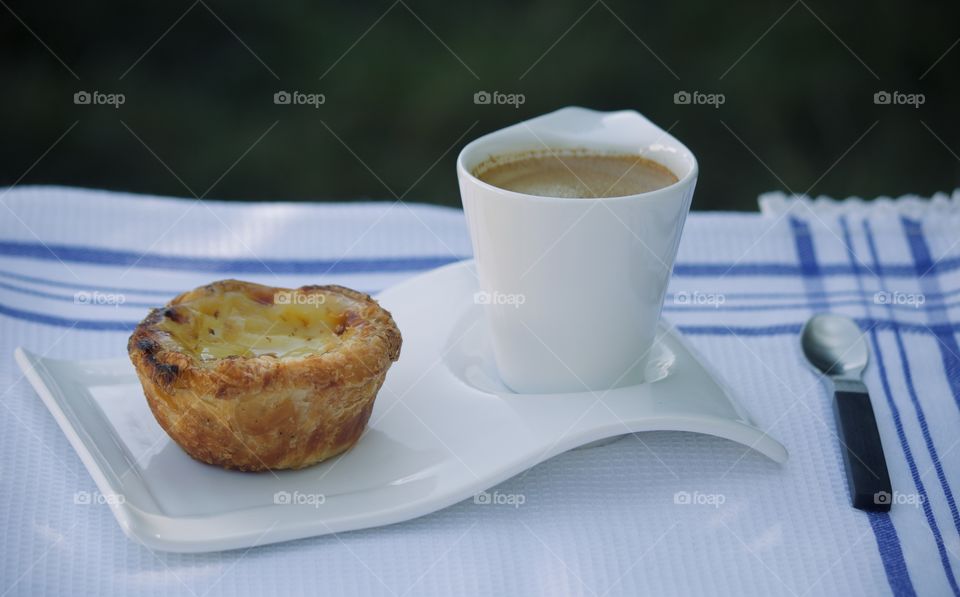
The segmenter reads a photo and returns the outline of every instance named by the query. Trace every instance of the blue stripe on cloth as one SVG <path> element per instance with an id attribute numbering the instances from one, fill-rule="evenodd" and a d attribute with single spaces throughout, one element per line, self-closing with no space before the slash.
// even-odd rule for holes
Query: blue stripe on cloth
<path id="1" fill-rule="evenodd" d="M 179 293 L 181 291 L 173 291 L 150 289 L 142 289 L 118 287 L 94 285 L 90 285 L 77 282 L 67 282 L 17 273 L 4 270 L 0 270 L 0 276 L 14 280 L 36 284 L 81 291 L 91 291 L 95 290 L 105 292 L 113 293 L 130 294 L 153 295 L 171 297 Z"/>
<path id="2" fill-rule="evenodd" d="M 733 265 L 721 263 L 676 263 L 673 271 L 674 275 L 681 277 L 725 277 L 729 276 L 794 277 L 802 275 L 801 266 L 797 264 L 775 263 L 738 263 Z M 849 276 L 870 272 L 860 264 L 819 264 L 820 274 L 825 277 L 836 276 Z M 911 278 L 915 276 L 914 264 L 887 264 L 887 273 L 888 277 L 898 277 Z M 941 260 L 935 266 L 933 271 L 944 272 L 960 269 L 960 257 Z"/>
<path id="3" fill-rule="evenodd" d="M 922 502 L 922 507 L 930 529 L 934 537 L 947 580 L 955 594 L 960 594 L 953 573 L 940 531 L 928 501 L 926 492 L 912 455 L 910 451 L 897 408 L 893 402 L 891 389 L 876 331 L 872 329 L 870 333 L 872 346 L 878 365 L 883 392 L 891 409 L 898 437 L 903 448 L 910 473 Z"/>
<path id="4" fill-rule="evenodd" d="M 769 336 L 798 334 L 802 328 L 803 322 L 763 326 L 738 326 L 716 325 L 677 325 L 683 334 L 723 336 L 731 335 L 754 336 Z M 898 329 L 902 331 L 920 334 L 930 334 L 934 333 L 928 325 L 904 323 L 886 319 L 868 318 L 853 318 L 862 329 L 873 328 L 880 330 L 889 330 Z M 948 328 L 960 332 L 960 322 L 951 324 L 945 324 Z"/>
<path id="5" fill-rule="evenodd" d="M 960 588 L 957 584 L 937 521 L 932 511 L 927 494 L 905 435 L 899 410 L 894 400 L 883 358 L 876 329 L 870 329 L 874 353 L 876 354 L 883 391 L 890 409 L 910 473 L 922 501 L 921 505 L 937 547 L 946 578 L 955 595 L 960 595 Z M 881 263 L 869 222 L 864 220 L 862 224 L 873 266 L 882 287 L 886 267 Z M 902 338 L 900 337 L 898 324 L 894 321 L 894 335 L 898 342 L 898 351 L 905 373 L 908 366 L 905 353 L 902 349 Z M 908 384 L 908 390 L 911 394 L 911 401 L 915 400 L 915 392 L 911 392 Z M 930 455 L 937 463 L 935 449 Z M 920 412 L 918 402 L 914 406 Z M 927 448 L 933 450 L 932 442 Z"/>
<path id="6" fill-rule="evenodd" d="M 894 321 L 894 332 L 899 354 L 908 391 L 924 441 L 946 499 L 956 528 L 960 533 L 960 517 L 953 494 L 946 477 L 934 443 L 930 434 L 925 414 L 919 400 L 906 352 L 905 345 L 898 325 L 888 303 L 886 303 L 888 313 Z M 882 288 L 883 266 L 880 262 L 874 238 L 869 223 L 864 222 L 864 229 L 872 261 L 876 266 L 877 275 L 880 279 Z M 845 218 L 841 223 L 849 243 L 849 231 Z M 938 338 L 940 334 L 931 330 Z"/>
<path id="7" fill-rule="evenodd" d="M 911 582 L 896 529 L 889 514 L 890 513 L 868 513 L 870 522 L 877 540 L 888 581 L 895 595 L 912 595 L 916 594 Z M 845 216 L 840 216 L 840 224 L 849 258 L 853 264 L 858 261 L 853 249 L 853 239 Z M 857 275 L 856 281 L 859 292 L 864 293 L 862 279 Z M 874 337 L 876 333 L 876 326 L 868 326 L 871 333 Z M 869 303 L 864 302 L 866 314 L 870 315 Z"/>
<path id="8" fill-rule="evenodd" d="M 800 273 L 804 280 L 804 284 L 807 289 L 822 293 L 823 291 L 822 272 L 816 258 L 811 232 L 808 224 L 792 216 L 789 220 L 795 243 L 795 247 L 800 267 Z"/>
<path id="9" fill-rule="evenodd" d="M 850 297 L 860 299 L 865 295 L 865 291 L 861 289 L 839 289 L 837 290 L 826 290 L 815 292 L 811 291 L 805 292 L 726 292 L 722 295 L 729 299 L 746 299 L 750 300 L 773 299 L 806 299 L 813 297 L 825 300 L 832 300 L 838 297 Z M 948 308 L 954 305 L 945 303 L 946 299 L 960 295 L 960 288 L 950 291 L 945 291 L 938 295 L 934 293 L 926 295 L 927 302 L 923 306 L 931 304 L 931 299 L 935 298 Z M 673 299 L 678 293 L 668 293 L 667 298 Z"/>
<path id="10" fill-rule="evenodd" d="M 0 255 L 77 263 L 217 273 L 278 274 L 325 274 L 418 271 L 431 269 L 463 259 L 463 256 L 427 256 L 392 258 L 336 259 L 314 260 L 232 259 L 189 256 L 176 256 L 69 245 L 40 244 L 14 241 L 0 241 Z"/>
<path id="11" fill-rule="evenodd" d="M 923 434 L 939 481 L 943 489 L 955 527 L 960 535 L 960 513 L 936 451 L 910 374 L 902 341 L 898 334 L 898 344 L 905 367 L 911 400 L 914 404 Z M 918 223 L 904 219 L 905 232 L 917 265 L 918 273 L 921 277 L 930 270 L 930 253 L 921 229 Z M 944 335 L 953 341 L 956 347 L 955 336 L 952 332 L 945 334 L 941 331 L 934 333 L 937 339 L 949 385 L 956 402 L 960 396 L 960 380 L 955 373 L 957 364 L 954 349 L 944 342 Z M 874 251 L 872 237 L 867 237 L 871 242 L 871 250 Z M 937 322 L 942 324 L 945 315 Z M 939 286 L 939 282 L 934 279 L 933 283 Z"/>
<path id="12" fill-rule="evenodd" d="M 910 587 L 910 592 L 914 592 L 902 552 L 899 537 L 891 521 L 888 516 L 889 526 L 893 534 L 880 534 L 870 518 L 870 526 L 873 531 L 877 542 L 878 550 L 892 590 L 895 584 L 907 583 Z M 804 286 L 814 290 L 824 288 L 809 226 L 806 222 L 791 217 L 791 229 L 795 241 L 797 254 L 804 272 Z M 902 571 L 907 574 L 904 578 L 898 576 L 895 580 L 891 580 L 891 571 Z M 902 441 L 905 451 L 910 451 L 904 436 Z M 878 363 L 883 363 L 878 353 Z M 858 288 L 860 284 L 859 276 L 857 276 Z M 835 398 L 830 396 L 830 401 Z M 872 332 L 875 328 L 869 328 Z"/>
<path id="13" fill-rule="evenodd" d="M 31 243 L 20 241 L 0 241 L 0 256 L 92 264 L 214 273 L 268 274 L 382 273 L 426 270 L 467 258 L 467 255 L 457 256 L 432 255 L 400 258 L 378 258 L 299 260 L 215 258 L 199 256 L 176 256 L 73 245 Z M 800 265 L 789 263 L 723 263 L 676 263 L 672 272 L 678 277 L 757 276 L 799 276 L 803 273 Z M 869 273 L 861 264 L 818 264 L 821 277 L 846 276 Z M 915 266 L 911 264 L 887 264 L 887 277 L 915 277 Z M 960 256 L 937 261 L 933 267 L 932 273 L 942 273 L 960 269 Z"/>
<path id="14" fill-rule="evenodd" d="M 21 310 L 0 304 L 0 314 L 19 320 L 46 325 L 92 331 L 132 331 L 138 322 L 132 322 L 101 320 L 73 320 L 66 318 Z"/>
<path id="15" fill-rule="evenodd" d="M 941 292 L 937 275 L 933 272 L 935 265 L 920 222 L 901 216 L 901 223 L 907 242 L 915 269 L 915 274 L 922 290 L 937 294 Z M 946 313 L 937 310 L 931 314 L 935 324 L 946 319 Z"/>
<path id="16" fill-rule="evenodd" d="M 783 303 L 732 305 L 723 304 L 705 305 L 675 304 L 664 304 L 664 311 L 683 312 L 739 311 L 765 311 L 811 309 L 816 310 L 827 310 L 832 306 L 864 306 L 868 300 L 861 298 L 841 300 L 810 300 L 799 303 Z M 909 312 L 918 312 L 922 309 L 928 308 L 925 303 L 922 307 L 908 304 L 892 304 L 886 303 L 892 309 Z M 960 301 L 941 305 L 941 307 L 953 308 L 960 307 Z M 723 293 L 724 298 L 729 296 Z"/>
<path id="17" fill-rule="evenodd" d="M 888 512 L 878 513 L 867 513 L 869 520 L 877 541 L 888 582 L 894 595 L 905 597 L 915 596 L 916 593 L 911 581 L 902 550 L 899 537 Z"/>
<path id="18" fill-rule="evenodd" d="M 940 294 L 942 293 L 932 257 L 920 223 L 907 218 L 901 218 L 902 223 L 921 287 L 922 293 Z M 939 306 L 931 306 L 927 312 L 931 318 L 932 327 L 937 328 L 936 334 L 939 341 L 938 346 L 945 371 L 955 401 L 960 406 L 960 355 L 960 347 L 953 332 L 942 329 L 941 324 L 948 322 L 946 310 Z"/>

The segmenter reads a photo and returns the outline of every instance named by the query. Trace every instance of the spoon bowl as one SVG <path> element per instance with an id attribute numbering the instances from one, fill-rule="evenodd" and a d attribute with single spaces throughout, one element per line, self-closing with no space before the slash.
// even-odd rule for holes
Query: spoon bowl
<path id="1" fill-rule="evenodd" d="M 862 332 L 855 322 L 847 317 L 831 314 L 819 314 L 808 320 L 801 333 L 801 344 L 804 354 L 811 365 L 824 374 L 845 378 L 859 379 L 869 360 L 869 351 Z"/>

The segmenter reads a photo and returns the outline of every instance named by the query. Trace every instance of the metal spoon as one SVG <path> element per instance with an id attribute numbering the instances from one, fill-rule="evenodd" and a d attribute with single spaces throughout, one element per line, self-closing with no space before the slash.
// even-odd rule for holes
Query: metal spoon
<path id="1" fill-rule="evenodd" d="M 849 488 L 853 507 L 867 511 L 889 511 L 891 506 L 892 489 L 874 413 L 867 389 L 860 379 L 869 359 L 869 351 L 860 328 L 849 318 L 832 314 L 818 314 L 807 321 L 801 333 L 801 347 L 808 361 L 815 369 L 824 374 L 823 378 L 834 395 L 834 411 L 843 452 Z"/>

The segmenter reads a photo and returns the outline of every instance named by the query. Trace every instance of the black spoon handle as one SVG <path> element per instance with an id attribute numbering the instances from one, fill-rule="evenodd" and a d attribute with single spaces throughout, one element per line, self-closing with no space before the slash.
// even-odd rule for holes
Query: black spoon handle
<path id="1" fill-rule="evenodd" d="M 877 512 L 886 512 L 890 510 L 893 497 L 891 483 L 885 460 L 881 441 L 869 395 L 862 384 L 856 384 L 860 389 L 837 388 L 834 393 L 834 410 L 843 453 L 852 505 L 858 509 Z"/>

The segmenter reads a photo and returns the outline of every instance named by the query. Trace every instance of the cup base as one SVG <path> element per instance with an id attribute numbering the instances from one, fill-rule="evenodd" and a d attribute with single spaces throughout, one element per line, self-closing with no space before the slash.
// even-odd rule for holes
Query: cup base
<path id="1" fill-rule="evenodd" d="M 676 361 L 676 356 L 664 342 L 657 341 L 650 350 L 645 366 L 635 380 L 627 380 L 627 376 L 618 384 L 609 388 L 589 389 L 582 386 L 571 388 L 567 391 L 534 392 L 518 391 L 510 386 L 502 377 L 496 364 L 490 333 L 480 304 L 468 309 L 450 331 L 444 351 L 446 364 L 453 374 L 468 386 L 489 394 L 507 396 L 555 395 L 584 393 L 599 396 L 615 388 L 655 383 L 670 376 Z M 657 338 L 663 337 L 667 328 L 661 322 Z"/>

